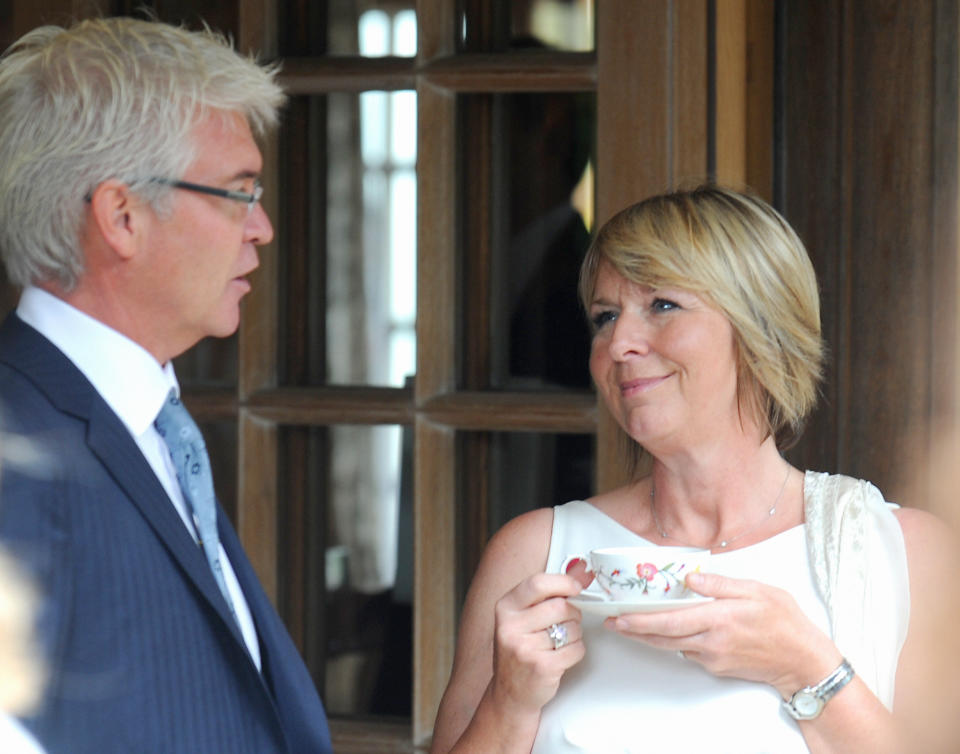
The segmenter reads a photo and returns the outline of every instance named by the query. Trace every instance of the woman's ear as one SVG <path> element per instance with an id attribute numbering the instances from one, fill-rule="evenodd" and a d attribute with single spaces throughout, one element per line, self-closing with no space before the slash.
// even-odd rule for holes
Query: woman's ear
<path id="1" fill-rule="evenodd" d="M 112 179 L 100 183 L 89 197 L 90 211 L 88 231 L 95 231 L 114 252 L 123 259 L 129 259 L 135 254 L 139 244 L 144 222 L 143 213 L 147 208 L 147 204 L 139 197 L 131 192 L 128 185 L 118 180 Z"/>

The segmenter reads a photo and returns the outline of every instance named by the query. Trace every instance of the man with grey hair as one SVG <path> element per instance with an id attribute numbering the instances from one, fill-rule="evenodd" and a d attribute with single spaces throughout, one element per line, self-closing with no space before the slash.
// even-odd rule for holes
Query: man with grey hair
<path id="1" fill-rule="evenodd" d="M 240 299 L 251 289 L 247 277 L 258 265 L 257 246 L 270 242 L 274 231 L 260 203 L 262 158 L 254 137 L 275 125 L 284 97 L 274 79 L 276 71 L 237 54 L 221 36 L 135 19 L 99 19 L 66 28 L 43 27 L 26 34 L 0 58 L 0 253 L 10 281 L 24 289 L 16 309 L 0 327 L 0 430 L 36 449 L 29 462 L 9 463 L 0 482 L 0 540 L 32 571 L 44 600 L 38 628 L 50 674 L 39 712 L 24 723 L 51 752 L 330 752 L 325 713 L 313 683 L 214 495 L 205 445 L 181 402 L 171 360 L 207 336 L 228 336 L 238 328 Z"/>

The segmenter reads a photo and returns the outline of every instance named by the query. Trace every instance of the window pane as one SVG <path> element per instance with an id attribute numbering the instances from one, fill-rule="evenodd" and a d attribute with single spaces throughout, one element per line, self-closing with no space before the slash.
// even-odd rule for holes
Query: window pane
<path id="1" fill-rule="evenodd" d="M 237 380 L 237 335 L 226 338 L 206 338 L 174 360 L 175 370 L 179 381 L 184 388 L 197 387 L 233 387 Z M 259 284 L 255 274 L 250 278 L 253 285 Z"/>
<path id="2" fill-rule="evenodd" d="M 546 46 L 557 49 L 573 51 L 586 51 L 594 49 L 594 17 L 595 5 L 594 0 L 524 0 L 511 3 L 512 11 L 512 32 L 514 38 L 532 38 Z"/>
<path id="3" fill-rule="evenodd" d="M 209 455 L 215 490 L 218 499 L 232 521 L 236 524 L 237 498 L 237 475 L 238 442 L 236 421 L 201 422 L 200 427 Z"/>
<path id="4" fill-rule="evenodd" d="M 594 435 L 521 432 L 463 432 L 458 434 L 459 480 L 460 581 L 459 588 L 463 594 L 475 569 L 483 548 L 491 536 L 508 521 L 521 514 L 539 507 L 550 507 L 575 499 L 585 499 L 592 494 L 594 467 Z"/>
<path id="5" fill-rule="evenodd" d="M 297 559 L 281 571 L 307 574 L 300 584 L 282 584 L 281 605 L 296 640 L 303 645 L 304 655 L 332 716 L 396 715 L 410 716 L 412 683 L 412 530 L 411 429 L 394 426 L 340 426 L 325 428 L 288 428 L 281 431 L 283 530 L 287 546 L 282 557 Z"/>
<path id="6" fill-rule="evenodd" d="M 414 0 L 330 0 L 327 30 L 329 53 L 335 55 L 360 55 L 366 57 L 396 56 L 411 57 L 416 55 L 417 45 L 417 26 Z"/>
<path id="7" fill-rule="evenodd" d="M 562 51 L 589 51 L 594 49 L 595 0 L 499 0 L 493 3 L 475 3 L 460 16 L 457 30 L 459 47 L 462 51 L 487 52 L 532 47 Z"/>
<path id="8" fill-rule="evenodd" d="M 279 257 L 281 284 L 280 384 L 297 386 L 330 384 L 402 387 L 415 368 L 417 188 L 416 181 L 416 93 L 375 91 L 293 99 L 285 125 L 283 146 L 290 162 L 285 182 L 289 189 L 283 208 L 287 225 L 280 237 L 283 247 Z"/>
<path id="9" fill-rule="evenodd" d="M 491 438 L 490 489 L 490 534 L 515 516 L 538 507 L 550 507 L 575 499 L 585 499 L 592 494 L 593 459 L 592 455 L 593 435 L 530 433 L 513 432 L 509 433 L 493 433 Z"/>
<path id="10" fill-rule="evenodd" d="M 415 357 L 416 275 L 416 96 L 414 92 L 368 92 L 361 95 L 333 94 L 328 97 L 327 153 L 328 157 L 326 304 L 327 381 L 331 383 L 403 386 L 406 377 L 414 372 Z M 348 125 L 359 121 L 360 145 Z"/>
<path id="11" fill-rule="evenodd" d="M 462 157 L 465 196 L 476 186 L 491 187 L 468 205 L 462 241 L 471 264 L 485 264 L 487 269 L 472 269 L 462 295 L 475 311 L 489 305 L 489 356 L 485 365 L 474 365 L 472 372 L 489 374 L 488 385 L 470 385 L 476 388 L 542 389 L 547 388 L 589 389 L 589 332 L 577 292 L 580 265 L 590 240 L 589 230 L 593 215 L 591 156 L 593 145 L 594 95 L 577 93 L 527 93 L 523 94 L 467 96 L 459 98 L 460 121 L 466 132 Z M 464 341 L 487 337 L 468 319 Z M 490 249 L 472 248 L 476 238 L 490 238 Z M 478 286 L 486 286 L 485 301 L 472 301 Z M 488 197 L 489 211 L 476 208 Z M 490 259 L 485 263 L 470 261 L 486 256 Z"/>

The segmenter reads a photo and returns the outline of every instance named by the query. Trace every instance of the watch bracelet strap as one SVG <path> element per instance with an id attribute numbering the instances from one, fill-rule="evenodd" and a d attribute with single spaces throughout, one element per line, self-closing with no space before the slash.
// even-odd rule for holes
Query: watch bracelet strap
<path id="1" fill-rule="evenodd" d="M 855 673 L 848 661 L 844 658 L 836 670 L 813 688 L 814 692 L 818 694 L 824 703 L 828 701 L 838 692 L 853 679 Z"/>
<path id="2" fill-rule="evenodd" d="M 830 699 L 854 678 L 855 673 L 848 661 L 844 658 L 839 666 L 825 678 L 814 686 L 808 686 L 798 691 L 788 700 L 783 701 L 783 706 L 795 720 L 809 720 L 818 717 L 822 710 Z M 799 713 L 794 706 L 794 700 L 803 692 L 815 696 L 819 701 L 819 709 L 812 715 L 804 715 Z"/>

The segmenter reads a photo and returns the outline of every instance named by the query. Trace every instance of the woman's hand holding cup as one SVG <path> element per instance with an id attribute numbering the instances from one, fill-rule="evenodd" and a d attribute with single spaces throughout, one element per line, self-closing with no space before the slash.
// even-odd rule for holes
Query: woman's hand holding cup
<path id="1" fill-rule="evenodd" d="M 526 578 L 497 602 L 495 612 L 494 657 L 494 676 L 489 691 L 503 703 L 537 712 L 554 696 L 564 672 L 582 659 L 584 652 L 580 622 L 581 612 L 565 599 L 579 593 L 593 577 L 575 568 L 570 575 L 540 573 Z"/>

